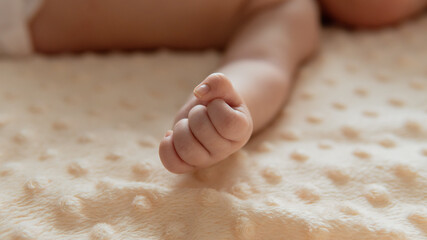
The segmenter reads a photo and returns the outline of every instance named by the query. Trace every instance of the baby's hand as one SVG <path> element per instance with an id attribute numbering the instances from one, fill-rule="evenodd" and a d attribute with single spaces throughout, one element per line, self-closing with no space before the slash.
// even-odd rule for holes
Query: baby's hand
<path id="1" fill-rule="evenodd" d="M 174 173 L 185 173 L 200 168 L 206 168 L 224 159 L 245 145 L 252 133 L 253 129 L 252 119 L 248 109 L 240 96 L 233 87 L 232 83 L 223 74 L 215 73 L 207 77 L 200 85 L 195 88 L 194 93 L 195 97 L 184 106 L 179 113 L 173 129 L 168 131 L 160 144 L 159 153 L 162 162 L 166 169 Z"/>

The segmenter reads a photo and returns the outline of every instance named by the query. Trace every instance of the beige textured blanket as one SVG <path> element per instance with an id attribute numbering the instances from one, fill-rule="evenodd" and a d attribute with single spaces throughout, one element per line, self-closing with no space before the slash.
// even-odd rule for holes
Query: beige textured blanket
<path id="1" fill-rule="evenodd" d="M 249 239 L 288 239 L 292 240 L 313 239 L 427 239 L 427 18 L 423 17 L 398 28 L 372 32 L 351 33 L 332 29 L 325 30 L 321 52 L 301 72 L 290 100 L 276 121 L 265 131 L 252 139 L 248 146 L 217 166 L 193 174 L 173 175 L 162 167 L 157 154 L 158 141 L 170 126 L 174 115 L 195 85 L 214 69 L 219 59 L 217 53 L 176 53 L 164 51 L 147 53 L 45 57 L 39 56 L 24 60 L 0 59 L 0 240 L 29 239 L 33 240 L 68 239 L 114 240 L 123 239 Z"/>

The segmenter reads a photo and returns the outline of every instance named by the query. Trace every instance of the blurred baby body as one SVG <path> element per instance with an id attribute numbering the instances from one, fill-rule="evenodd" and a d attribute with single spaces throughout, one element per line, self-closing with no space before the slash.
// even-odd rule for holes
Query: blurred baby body
<path id="1" fill-rule="evenodd" d="M 193 49 L 214 48 L 224 48 L 241 23 L 252 14 L 262 8 L 269 6 L 284 0 L 265 0 L 199 1 L 195 0 L 175 1 L 148 1 L 130 0 L 125 3 L 112 0 L 14 0 L 0 0 L 0 54 L 15 55 L 21 55 L 28 54 L 35 50 L 39 52 L 50 52 L 122 49 L 148 49 L 161 47 Z"/>

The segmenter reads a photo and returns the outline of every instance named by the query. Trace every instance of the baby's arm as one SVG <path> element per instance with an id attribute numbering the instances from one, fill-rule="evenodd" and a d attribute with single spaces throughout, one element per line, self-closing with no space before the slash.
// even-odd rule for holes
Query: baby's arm
<path id="1" fill-rule="evenodd" d="M 225 54 L 222 65 L 218 71 L 223 74 L 214 74 L 205 79 L 199 86 L 204 86 L 202 91 L 196 88 L 195 95 L 182 109 L 178 115 L 173 129 L 167 133 L 160 146 L 160 156 L 165 167 L 169 170 L 176 173 L 183 173 L 198 168 L 207 167 L 220 161 L 239 149 L 247 142 L 253 131 L 259 130 L 267 125 L 277 113 L 287 97 L 292 78 L 300 63 L 312 53 L 317 45 L 319 32 L 317 7 L 312 0 L 288 0 L 278 4 L 262 9 L 250 16 L 237 32 L 230 44 Z"/>
<path id="2" fill-rule="evenodd" d="M 242 26 L 229 46 L 225 54 L 223 64 L 219 71 L 225 74 L 233 83 L 244 99 L 251 113 L 254 124 L 254 131 L 261 129 L 273 118 L 287 97 L 289 88 L 294 74 L 301 62 L 307 58 L 315 49 L 318 43 L 319 33 L 318 12 L 313 0 L 288 0 L 278 5 L 260 10 Z"/>

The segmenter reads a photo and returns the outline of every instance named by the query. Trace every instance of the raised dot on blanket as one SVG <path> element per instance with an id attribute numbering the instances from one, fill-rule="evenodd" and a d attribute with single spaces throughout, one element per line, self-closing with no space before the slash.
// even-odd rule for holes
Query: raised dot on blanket
<path id="1" fill-rule="evenodd" d="M 313 99 L 315 95 L 314 94 L 314 93 L 307 91 L 303 91 L 305 92 L 302 92 L 300 96 L 301 96 L 301 98 L 305 100 L 309 100 Z"/>
<path id="2" fill-rule="evenodd" d="M 388 102 L 391 106 L 398 107 L 402 107 L 406 104 L 405 103 L 403 100 L 396 98 L 390 98 L 389 100 L 388 98 Z"/>
<path id="3" fill-rule="evenodd" d="M 367 159 L 371 157 L 371 154 L 364 150 L 360 149 L 357 149 L 353 151 L 353 155 L 359 158 L 363 159 Z"/>
<path id="4" fill-rule="evenodd" d="M 350 138 L 355 138 L 359 137 L 359 130 L 358 130 L 354 127 L 352 126 L 346 125 L 341 127 L 341 132 L 345 137 Z"/>
<path id="5" fill-rule="evenodd" d="M 11 163 L 6 163 L 1 166 L 0 167 L 0 176 L 4 177 L 7 176 L 13 175 L 14 173 L 18 172 L 21 167 L 22 169 L 22 165 L 21 163 L 9 162 Z"/>
<path id="6" fill-rule="evenodd" d="M 425 86 L 423 82 L 419 80 L 413 80 L 409 82 L 409 85 L 412 89 L 417 90 L 424 90 L 425 88 Z"/>
<path id="7" fill-rule="evenodd" d="M 112 152 L 108 153 L 105 157 L 106 160 L 116 161 L 124 157 L 123 156 L 123 155 L 119 153 L 115 152 Z"/>
<path id="8" fill-rule="evenodd" d="M 141 195 L 137 195 L 132 202 L 132 206 L 138 210 L 141 211 L 148 211 L 152 209 L 153 205 L 152 201 L 148 197 Z"/>
<path id="9" fill-rule="evenodd" d="M 390 204 L 391 200 L 390 194 L 388 190 L 383 186 L 376 184 L 372 184 L 368 186 L 367 187 L 364 194 L 364 195 L 369 202 L 370 202 L 372 206 L 377 207 L 384 207 Z"/>
<path id="10" fill-rule="evenodd" d="M 313 114 L 309 114 L 306 118 L 306 121 L 312 124 L 318 124 L 323 122 L 323 117 L 320 115 L 315 113 L 311 113 Z"/>
<path id="11" fill-rule="evenodd" d="M 255 149 L 257 152 L 270 152 L 274 149 L 273 145 L 269 142 L 268 141 L 264 141 L 258 145 Z"/>
<path id="12" fill-rule="evenodd" d="M 15 228 L 12 233 L 11 240 L 33 240 L 38 239 L 40 233 L 33 227 L 30 225 L 24 224 L 22 223 L 17 226 L 15 226 Z"/>
<path id="13" fill-rule="evenodd" d="M 330 229 L 328 229 L 328 227 L 324 225 L 320 226 L 315 226 L 311 227 L 309 231 L 308 232 L 308 239 L 331 239 L 331 236 Z"/>
<path id="14" fill-rule="evenodd" d="M 402 56 L 404 55 L 400 56 L 396 59 L 396 65 L 403 68 L 407 67 L 411 65 L 412 65 L 413 61 L 412 59 L 407 56 Z"/>
<path id="15" fill-rule="evenodd" d="M 354 94 L 355 94 L 360 97 L 366 97 L 369 93 L 370 92 L 366 89 L 361 87 L 358 87 L 354 89 Z"/>
<path id="16" fill-rule="evenodd" d="M 127 110 L 133 110 L 137 109 L 137 104 L 125 99 L 121 99 L 119 102 L 119 106 L 124 109 Z"/>
<path id="17" fill-rule="evenodd" d="M 39 156 L 39 160 L 42 161 L 49 159 L 50 159 L 57 156 L 58 155 L 58 151 L 56 149 L 48 148 L 44 150 L 43 150 Z"/>
<path id="18" fill-rule="evenodd" d="M 331 168 L 326 170 L 326 173 L 329 179 L 330 179 L 337 184 L 344 184 L 348 182 L 350 178 L 349 174 L 348 173 L 336 168 Z"/>
<path id="19" fill-rule="evenodd" d="M 308 160 L 309 157 L 307 153 L 304 151 L 300 149 L 295 149 L 290 155 L 291 158 L 297 161 L 303 162 L 304 161 Z"/>
<path id="20" fill-rule="evenodd" d="M 245 216 L 241 216 L 243 217 L 239 217 L 236 222 L 236 234 L 242 239 L 249 240 L 254 238 L 256 231 L 256 227 L 254 223 L 247 217 Z"/>
<path id="21" fill-rule="evenodd" d="M 313 203 L 319 200 L 320 198 L 320 192 L 318 188 L 314 186 L 308 185 L 300 188 L 296 191 L 296 195 L 302 200 L 306 201 L 308 203 Z"/>
<path id="22" fill-rule="evenodd" d="M 9 117 L 2 115 L 0 115 L 0 128 L 6 126 L 9 122 L 10 121 Z"/>
<path id="23" fill-rule="evenodd" d="M 280 132 L 280 136 L 283 140 L 294 141 L 299 140 L 300 138 L 300 133 L 298 131 L 290 129 L 287 129 Z"/>
<path id="24" fill-rule="evenodd" d="M 45 177 L 35 177 L 26 181 L 24 186 L 26 190 L 27 190 L 34 193 L 36 192 L 40 192 L 47 188 L 51 180 Z"/>
<path id="25" fill-rule="evenodd" d="M 282 181 L 282 176 L 278 170 L 274 168 L 265 168 L 261 173 L 263 177 L 268 183 L 273 184 L 277 184 Z"/>
<path id="26" fill-rule="evenodd" d="M 325 84 L 329 86 L 334 86 L 338 83 L 337 82 L 335 79 L 331 78 L 326 78 L 324 81 Z"/>
<path id="27" fill-rule="evenodd" d="M 90 238 L 93 240 L 108 240 L 112 239 L 115 232 L 111 225 L 104 223 L 97 223 L 92 229 L 90 233 Z"/>
<path id="28" fill-rule="evenodd" d="M 60 131 L 67 130 L 69 127 L 68 123 L 65 122 L 61 120 L 57 120 L 52 123 L 52 129 L 54 129 L 56 131 Z"/>
<path id="29" fill-rule="evenodd" d="M 341 110 L 339 111 L 345 110 L 347 109 L 347 105 L 341 102 L 334 102 L 330 104 L 333 105 L 331 106 L 337 110 Z"/>
<path id="30" fill-rule="evenodd" d="M 30 107 L 29 105 L 27 109 L 30 113 L 35 114 L 40 114 L 44 112 L 45 111 L 45 107 L 40 105 L 30 105 Z"/>
<path id="31" fill-rule="evenodd" d="M 379 144 L 385 148 L 394 148 L 396 145 L 395 141 L 389 137 L 386 137 L 379 141 Z"/>
<path id="32" fill-rule="evenodd" d="M 411 181 L 415 179 L 418 175 L 418 173 L 413 169 L 409 166 L 404 164 L 398 164 L 393 167 L 393 168 L 395 175 L 402 179 L 406 181 Z"/>
<path id="33" fill-rule="evenodd" d="M 322 140 L 318 142 L 318 147 L 321 149 L 330 149 L 332 148 L 334 143 L 332 141 L 328 140 Z"/>
<path id="34" fill-rule="evenodd" d="M 362 112 L 363 116 L 371 118 L 374 118 L 378 117 L 378 112 L 370 110 L 366 110 Z"/>
<path id="35" fill-rule="evenodd" d="M 404 125 L 405 129 L 410 132 L 413 133 L 418 133 L 422 131 L 422 127 L 420 123 L 416 121 L 412 120 L 407 120 Z"/>
<path id="36" fill-rule="evenodd" d="M 132 171 L 136 174 L 141 176 L 145 176 L 149 174 L 152 170 L 152 167 L 150 163 L 146 162 L 138 162 L 132 166 Z"/>
<path id="37" fill-rule="evenodd" d="M 252 193 L 251 188 L 248 183 L 239 183 L 235 185 L 231 188 L 231 193 L 237 197 L 241 199 L 245 199 Z"/>
<path id="38" fill-rule="evenodd" d="M 62 212 L 70 214 L 78 214 L 81 212 L 82 208 L 82 204 L 80 199 L 74 196 L 64 196 L 59 199 L 58 204 L 59 207 Z"/>
<path id="39" fill-rule="evenodd" d="M 83 134 L 77 138 L 77 142 L 83 144 L 89 143 L 94 141 L 95 139 L 95 135 L 91 133 L 85 133 Z"/>
<path id="40" fill-rule="evenodd" d="M 21 130 L 13 136 L 13 141 L 18 144 L 23 144 L 29 141 L 30 137 L 30 133 L 29 130 L 24 129 L 22 130 Z"/>
<path id="41" fill-rule="evenodd" d="M 69 164 L 67 168 L 69 173 L 77 177 L 83 176 L 84 175 L 88 173 L 87 164 L 85 161 L 79 160 L 77 161 L 75 161 Z"/>
<path id="42" fill-rule="evenodd" d="M 353 206 L 349 204 L 345 204 L 341 206 L 340 205 L 339 209 L 341 212 L 347 215 L 351 216 L 355 216 L 360 214 L 358 210 Z"/>
<path id="43" fill-rule="evenodd" d="M 268 206 L 279 206 L 280 204 L 280 200 L 276 198 L 273 196 L 266 196 L 265 201 L 264 199 L 264 203 Z"/>
<path id="44" fill-rule="evenodd" d="M 391 81 L 391 78 L 387 75 L 383 73 L 378 73 L 374 74 L 375 79 L 379 82 L 382 83 L 386 83 Z"/>
<path id="45" fill-rule="evenodd" d="M 153 137 L 149 136 L 146 136 L 142 138 L 143 139 L 138 140 L 138 144 L 142 147 L 145 148 L 154 148 L 156 146 L 157 142 Z"/>
<path id="46" fill-rule="evenodd" d="M 423 208 L 419 209 L 418 209 L 409 214 L 408 217 L 407 217 L 410 222 L 420 229 L 425 233 L 427 233 L 427 209 Z"/>

